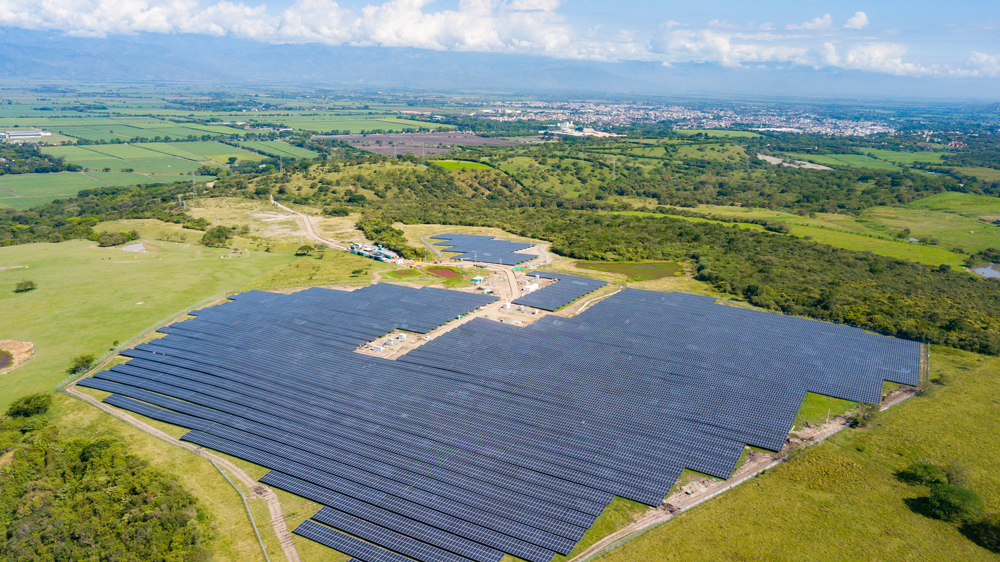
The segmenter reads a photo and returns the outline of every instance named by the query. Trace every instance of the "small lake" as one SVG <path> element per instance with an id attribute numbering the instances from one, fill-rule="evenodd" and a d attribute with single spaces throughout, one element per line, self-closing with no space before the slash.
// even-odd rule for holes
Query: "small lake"
<path id="1" fill-rule="evenodd" d="M 1000 278 L 1000 264 L 985 264 L 971 269 L 973 272 L 981 276 L 992 278 Z"/>

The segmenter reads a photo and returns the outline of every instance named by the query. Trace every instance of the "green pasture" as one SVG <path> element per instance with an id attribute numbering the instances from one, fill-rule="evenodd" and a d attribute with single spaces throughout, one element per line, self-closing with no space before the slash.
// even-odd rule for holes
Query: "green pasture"
<path id="1" fill-rule="evenodd" d="M 490 166 L 482 163 L 465 161 L 441 160 L 433 161 L 433 163 L 446 170 L 465 170 L 463 169 L 487 170 L 494 169 Z"/>
<path id="2" fill-rule="evenodd" d="M 953 192 L 947 192 L 928 197 L 908 204 L 906 208 L 915 209 L 923 209 L 948 213 L 956 213 L 967 217 L 994 216 L 1000 216 L 1000 198 L 995 197 Z"/>
<path id="3" fill-rule="evenodd" d="M 0 332 L 6 338 L 35 342 L 35 357 L 22 367 L 4 376 L 4 384 L 0 394 L 0 407 L 4 408 L 14 398 L 34 392 L 49 391 L 67 376 L 66 370 L 73 356 L 90 353 L 99 356 L 113 346 L 115 341 L 123 341 L 172 313 L 220 291 L 239 288 L 268 271 L 295 261 L 292 255 L 253 251 L 238 258 L 219 259 L 229 254 L 229 249 L 207 248 L 191 242 L 181 244 L 143 239 L 161 249 L 143 253 L 124 252 L 115 248 L 99 248 L 91 241 L 74 241 L 20 245 L 0 249 L 0 263 L 7 265 L 28 265 L 28 269 L 0 270 Z M 39 288 L 26 293 L 13 293 L 14 284 L 24 280 L 34 280 Z"/>
<path id="4" fill-rule="evenodd" d="M 683 274 L 683 267 L 679 264 L 672 262 L 594 262 L 580 261 L 575 264 L 577 268 L 596 270 L 621 275 L 631 282 L 639 282 Z"/>
<path id="5" fill-rule="evenodd" d="M 898 171 L 900 168 L 891 163 L 882 161 L 877 159 L 856 154 L 846 155 L 836 154 L 822 155 L 791 153 L 783 153 L 788 157 L 799 160 L 803 160 L 821 165 L 832 166 L 850 167 Z"/>
<path id="6" fill-rule="evenodd" d="M 762 136 L 757 133 L 747 131 L 725 130 L 688 129 L 675 129 L 674 132 L 680 135 L 692 136 L 700 133 L 710 137 L 721 137 L 754 138 Z"/>
<path id="7" fill-rule="evenodd" d="M 686 159 L 700 159 L 720 161 L 728 161 L 741 160 L 745 158 L 746 154 L 745 150 L 741 147 L 736 145 L 731 145 L 727 147 L 713 144 L 707 144 L 703 145 L 688 145 L 679 147 L 677 153 L 679 157 Z"/>
<path id="8" fill-rule="evenodd" d="M 817 561 L 861 560 L 996 561 L 1000 557 L 970 542 L 955 525 L 921 515 L 911 510 L 907 502 L 927 495 L 927 490 L 902 483 L 893 475 L 915 461 L 964 467 L 968 486 L 981 495 L 987 512 L 1000 510 L 1000 438 L 1000 423 L 995 398 L 1000 392 L 1000 359 L 935 346 L 931 351 L 931 378 L 947 380 L 927 395 L 912 398 L 881 414 L 871 428 L 847 429 L 825 442 L 792 456 L 791 460 L 656 528 L 598 559 L 602 562 L 716 561 L 721 560 L 762 561 L 812 560 Z"/>
<path id="9" fill-rule="evenodd" d="M 845 249 L 870 253 L 931 265 L 947 264 L 953 267 L 961 267 L 963 260 L 963 256 L 949 250 L 945 247 L 928 245 L 904 241 L 888 240 L 826 228 L 792 224 L 791 234 L 800 237 L 809 237 L 814 241 Z"/>
<path id="10" fill-rule="evenodd" d="M 954 167 L 955 170 L 963 174 L 974 177 L 981 180 L 991 182 L 996 182 L 1000 181 L 1000 170 L 992 168 L 978 167 Z"/>
<path id="11" fill-rule="evenodd" d="M 881 149 L 862 148 L 857 151 L 862 154 L 868 154 L 882 160 L 898 164 L 928 163 L 933 164 L 940 164 L 943 162 L 941 157 L 943 153 L 935 152 L 914 152 L 896 151 Z"/>
<path id="12" fill-rule="evenodd" d="M 285 157 L 289 157 L 301 159 L 311 159 L 320 156 L 316 152 L 289 144 L 281 141 L 245 141 L 240 143 L 243 147 L 258 151 L 275 156 L 281 155 Z"/>
<path id="13" fill-rule="evenodd" d="M 103 183 L 87 175 L 76 172 L 60 172 L 44 174 L 24 174 L 0 176 L 0 187 L 19 196 L 39 196 L 76 194 L 79 190 L 101 187 Z M 11 194 L 0 193 L 0 198 Z"/>

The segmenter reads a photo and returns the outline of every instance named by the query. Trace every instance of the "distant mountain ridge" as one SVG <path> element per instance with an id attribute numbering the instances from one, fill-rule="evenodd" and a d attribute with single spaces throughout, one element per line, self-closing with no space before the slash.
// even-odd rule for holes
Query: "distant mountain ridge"
<path id="1" fill-rule="evenodd" d="M 310 87 L 447 91 L 461 90 L 518 93 L 637 95 L 752 95 L 825 98 L 847 97 L 900 99 L 925 97 L 947 99 L 996 98 L 998 79 L 911 78 L 852 71 L 804 68 L 733 68 L 710 64 L 680 64 L 668 67 L 655 62 L 631 61 L 608 63 L 501 54 L 434 51 L 375 47 L 334 47 L 316 44 L 270 44 L 246 40 L 198 35 L 168 35 L 150 34 L 102 39 L 69 37 L 52 32 L 0 28 L 0 79 L 59 80 L 126 83 L 160 81 Z"/>

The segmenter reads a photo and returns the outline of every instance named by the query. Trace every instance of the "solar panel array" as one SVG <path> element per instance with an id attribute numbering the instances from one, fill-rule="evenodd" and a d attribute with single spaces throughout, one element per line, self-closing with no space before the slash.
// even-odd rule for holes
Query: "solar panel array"
<path id="1" fill-rule="evenodd" d="M 746 444 L 780 449 L 806 390 L 857 401 L 877 402 L 883 380 L 917 384 L 920 345 L 842 326 L 716 305 L 711 298 L 625 289 L 572 319 L 548 316 L 524 328 L 482 319 L 472 320 L 392 361 L 351 351 L 399 327 L 423 333 L 456 316 L 494 301 L 488 296 L 435 289 L 414 289 L 384 284 L 349 292 L 313 289 L 290 295 L 249 292 L 226 304 L 197 311 L 197 318 L 160 329 L 168 335 L 123 352 L 131 360 L 78 383 L 112 393 L 106 403 L 191 430 L 182 439 L 272 469 L 261 481 L 326 506 L 294 531 L 364 562 L 499 562 L 505 553 L 533 562 L 549 562 L 555 553 L 568 554 L 615 495 L 654 505 L 660 503 L 684 467 L 728 478 Z"/>
<path id="2" fill-rule="evenodd" d="M 535 271 L 529 275 L 557 281 L 552 284 L 520 297 L 512 302 L 515 304 L 529 306 L 549 311 L 554 311 L 606 285 L 607 282 L 564 274 Z"/>
<path id="3" fill-rule="evenodd" d="M 538 257 L 534 255 L 514 253 L 520 250 L 531 248 L 535 244 L 514 242 L 496 239 L 489 236 L 453 234 L 442 234 L 429 237 L 446 241 L 435 244 L 448 247 L 447 251 L 463 253 L 451 259 L 506 265 L 515 265 L 529 261 Z"/>

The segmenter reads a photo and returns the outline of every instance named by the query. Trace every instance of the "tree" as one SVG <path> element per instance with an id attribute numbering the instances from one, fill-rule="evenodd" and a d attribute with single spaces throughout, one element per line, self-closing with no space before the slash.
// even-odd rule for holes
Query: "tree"
<path id="1" fill-rule="evenodd" d="M 929 515 L 947 521 L 967 521 L 979 515 L 982 511 L 982 502 L 979 496 L 974 491 L 959 485 L 951 483 L 940 483 L 932 486 L 928 500 L 928 507 Z"/>
<path id="2" fill-rule="evenodd" d="M 21 293 L 31 291 L 37 288 L 36 282 L 29 280 L 18 282 L 13 292 L 17 293 Z"/>
<path id="3" fill-rule="evenodd" d="M 204 245 L 212 247 L 224 247 L 228 244 L 229 240 L 233 238 L 233 230 L 230 228 L 222 226 L 216 226 L 207 231 L 203 236 L 200 241 Z"/>
<path id="4" fill-rule="evenodd" d="M 236 162 L 238 158 L 234 156 L 230 156 L 227 160 L 229 165 L 231 166 L 236 163 Z"/>
<path id="5" fill-rule="evenodd" d="M 48 411 L 51 404 L 51 395 L 41 393 L 37 393 L 22 397 L 14 402 L 7 410 L 7 415 L 13 418 L 29 417 L 42 414 Z"/>
<path id="6" fill-rule="evenodd" d="M 83 354 L 73 359 L 69 371 L 72 374 L 85 370 L 90 367 L 95 360 L 95 356 L 92 354 Z"/>
<path id="7" fill-rule="evenodd" d="M 302 245 L 296 250 L 295 255 L 298 256 L 308 256 L 313 252 L 315 248 L 310 245 Z"/>

